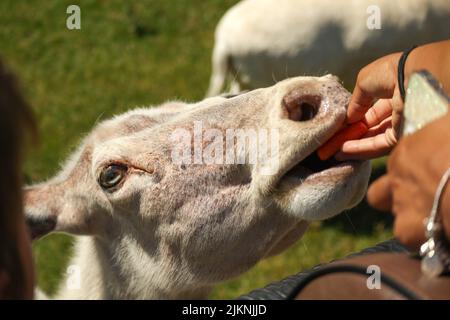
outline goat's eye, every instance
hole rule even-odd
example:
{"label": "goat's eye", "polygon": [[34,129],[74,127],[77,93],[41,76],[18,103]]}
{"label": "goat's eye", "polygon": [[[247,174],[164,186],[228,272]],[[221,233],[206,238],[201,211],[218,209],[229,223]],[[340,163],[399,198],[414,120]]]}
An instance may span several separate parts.
{"label": "goat's eye", "polygon": [[124,178],[127,171],[127,167],[123,165],[113,164],[103,169],[103,170],[100,175],[99,179],[99,183],[103,189],[109,189],[114,187],[118,185],[123,179]]}

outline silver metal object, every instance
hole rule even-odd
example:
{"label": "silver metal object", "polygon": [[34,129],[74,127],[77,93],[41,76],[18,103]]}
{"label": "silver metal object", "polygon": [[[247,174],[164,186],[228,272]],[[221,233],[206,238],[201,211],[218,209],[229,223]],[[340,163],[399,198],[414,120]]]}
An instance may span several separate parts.
{"label": "silver metal object", "polygon": [[410,76],[407,89],[402,119],[402,124],[400,132],[401,137],[411,134],[419,130],[429,123],[447,114],[448,110],[448,104],[450,100],[446,95],[442,88],[430,73],[426,71],[421,71],[415,73]]}
{"label": "silver metal object", "polygon": [[450,167],[444,174],[441,179],[435,194],[433,204],[429,218],[425,219],[426,237],[429,239],[420,247],[420,255],[422,258],[421,268],[423,273],[431,277],[436,277],[446,272],[450,272],[450,257],[448,245],[445,239],[445,234],[442,225],[441,217],[438,215],[441,196],[447,184],[450,177]]}

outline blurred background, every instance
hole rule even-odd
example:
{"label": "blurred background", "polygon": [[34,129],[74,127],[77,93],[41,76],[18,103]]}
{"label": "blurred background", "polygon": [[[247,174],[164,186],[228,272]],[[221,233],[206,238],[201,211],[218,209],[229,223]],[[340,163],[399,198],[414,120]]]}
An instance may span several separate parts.
{"label": "blurred background", "polygon": [[[203,99],[207,88],[211,69],[210,62],[216,24],[224,13],[238,0],[155,0],[125,1],[107,0],[63,1],[1,0],[0,5],[0,55],[20,80],[21,87],[33,107],[40,129],[40,144],[28,153],[25,169],[26,183],[37,182],[48,178],[58,171],[62,162],[96,122],[138,106],[154,106],[171,99],[194,101]],[[216,299],[234,298],[251,290],[318,264],[339,258],[392,237],[392,219],[389,215],[371,210],[364,201],[356,208],[330,220],[314,224],[299,242],[283,254],[261,262],[248,273],[217,286],[210,297]],[[43,291],[52,294],[66,269],[66,264],[71,251],[72,240],[70,236],[58,234],[49,236],[35,243],[34,248],[39,285]],[[81,30],[67,30],[66,25],[66,9],[71,3],[81,6]],[[374,162],[373,179],[384,172],[384,158]]]}

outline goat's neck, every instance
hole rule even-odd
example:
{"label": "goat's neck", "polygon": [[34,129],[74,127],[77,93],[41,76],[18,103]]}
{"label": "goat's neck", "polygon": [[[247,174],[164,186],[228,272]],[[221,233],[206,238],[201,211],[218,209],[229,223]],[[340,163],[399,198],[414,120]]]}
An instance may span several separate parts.
{"label": "goat's neck", "polygon": [[[202,299],[206,298],[211,288],[203,288],[195,290],[185,290],[182,288],[173,289],[173,284],[166,284],[163,288],[151,281],[152,277],[142,277],[138,274],[130,272],[125,272],[112,262],[118,260],[113,257],[116,250],[112,250],[107,244],[94,237],[87,236],[85,237],[77,237],[74,255],[68,267],[68,273],[61,285],[56,298],[59,299]],[[153,266],[146,263],[139,272],[151,274]],[[124,257],[122,263],[133,263]],[[76,284],[79,279],[79,286]]]}

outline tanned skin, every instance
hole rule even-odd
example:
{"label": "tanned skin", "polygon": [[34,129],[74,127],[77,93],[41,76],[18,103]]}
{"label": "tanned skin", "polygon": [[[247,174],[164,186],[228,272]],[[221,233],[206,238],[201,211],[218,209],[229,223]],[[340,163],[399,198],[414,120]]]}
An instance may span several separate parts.
{"label": "tanned skin", "polygon": [[[403,243],[415,250],[425,241],[424,219],[429,216],[437,186],[443,174],[450,166],[450,114],[433,122],[418,132],[402,139],[398,142],[400,121],[403,110],[403,102],[400,96],[397,75],[398,62],[402,53],[398,52],[381,58],[364,67],[359,73],[347,114],[348,122],[364,121],[371,130],[363,139],[346,142],[335,158],[342,160],[347,159],[370,159],[388,154],[395,147],[388,161],[387,173],[372,184],[368,192],[369,203],[376,208],[392,212],[395,216],[394,233]],[[411,74],[416,71],[426,69],[442,84],[444,91],[450,94],[450,39],[417,47],[409,54],[405,66],[405,88]],[[441,214],[447,238],[450,239],[450,191],[446,189],[441,200]]]}

